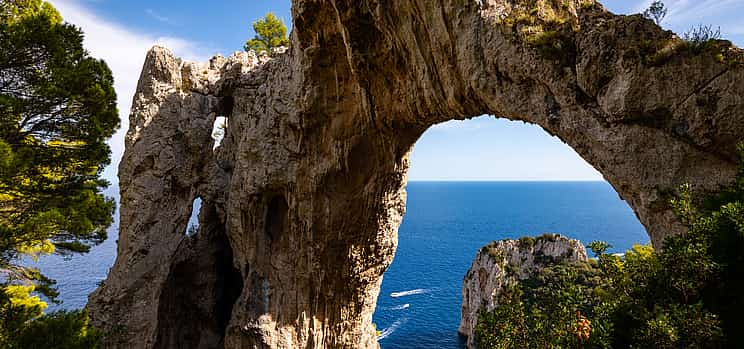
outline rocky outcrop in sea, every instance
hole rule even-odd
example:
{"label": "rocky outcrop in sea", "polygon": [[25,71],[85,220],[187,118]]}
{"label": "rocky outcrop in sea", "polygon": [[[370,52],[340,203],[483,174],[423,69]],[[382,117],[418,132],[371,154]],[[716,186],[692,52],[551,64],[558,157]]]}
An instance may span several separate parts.
{"label": "rocky outcrop in sea", "polygon": [[499,297],[503,289],[508,285],[513,285],[534,275],[542,268],[563,262],[580,261],[587,261],[587,254],[585,248],[580,241],[567,238],[557,234],[546,234],[536,238],[528,237],[517,240],[509,240],[495,241],[480,249],[464,279],[462,289],[462,295],[461,322],[459,328],[459,333],[468,338],[468,348],[474,348],[474,331],[480,310],[490,311],[499,305]]}
{"label": "rocky outcrop in sea", "polygon": [[[425,0],[366,1],[346,0],[292,0],[292,41],[286,52],[267,56],[243,52],[202,63],[184,62],[162,47],[148,53],[133,102],[125,152],[119,168],[120,224],[117,259],[106,280],[90,298],[88,308],[93,325],[118,334],[107,341],[106,348],[277,348],[378,348],[372,318],[383,275],[393,259],[397,245],[397,232],[405,211],[409,155],[418,138],[432,125],[486,114],[535,124],[566,143],[598,170],[634,211],[657,247],[667,235],[685,232],[668,204],[669,194],[686,182],[697,192],[713,191],[732,182],[736,169],[736,143],[744,137],[744,52],[725,41],[712,42],[702,51],[688,50],[681,39],[641,16],[617,16],[592,0],[548,1],[520,0],[439,1]],[[196,198],[202,199],[198,232],[185,234]],[[216,147],[210,134],[218,117],[227,118],[224,140]]]}

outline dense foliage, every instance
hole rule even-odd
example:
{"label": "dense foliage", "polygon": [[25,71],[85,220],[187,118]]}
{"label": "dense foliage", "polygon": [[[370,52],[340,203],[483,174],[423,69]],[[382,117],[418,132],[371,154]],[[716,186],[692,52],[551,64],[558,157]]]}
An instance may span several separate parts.
{"label": "dense foliage", "polygon": [[605,338],[596,334],[604,331],[588,321],[600,304],[602,298],[594,291],[604,282],[601,271],[596,266],[585,263],[566,263],[543,269],[539,275],[515,285],[508,285],[502,292],[499,299],[499,305],[491,312],[482,311],[475,329],[479,348],[578,348],[583,344]]}
{"label": "dense foliage", "polygon": [[110,151],[106,141],[119,125],[112,74],[104,62],[89,57],[82,45],[82,32],[75,26],[61,22],[59,14],[45,1],[4,1],[0,19],[0,267],[6,269],[22,254],[57,251],[61,253],[86,251],[89,246],[105,239],[106,229],[112,222],[113,202],[104,198],[99,191],[108,184],[100,178],[101,171],[110,161]]}
{"label": "dense foliage", "polygon": [[0,347],[10,349],[96,349],[100,347],[102,333],[88,326],[87,314],[83,311],[60,311],[45,315],[42,313],[47,306],[39,297],[32,294],[35,286],[13,285],[6,285],[0,292]]}
{"label": "dense foliage", "polygon": [[119,126],[112,73],[104,62],[90,57],[83,47],[83,36],[79,28],[64,22],[52,5],[42,0],[1,0],[0,5],[0,348],[66,348],[91,347],[85,342],[96,339],[86,331],[85,313],[57,313],[41,317],[46,304],[34,293],[40,293],[53,301],[56,294],[52,282],[37,270],[20,265],[19,261],[24,255],[36,258],[41,254],[86,252],[90,247],[106,239],[106,230],[112,222],[114,202],[104,197],[100,191],[108,185],[100,176],[102,170],[110,161],[110,151],[106,141]]}
{"label": "dense foliage", "polygon": [[649,246],[635,246],[622,257],[606,253],[609,245],[599,242],[589,244],[598,259],[582,263],[559,264],[542,270],[532,278],[507,287],[499,300],[499,306],[491,312],[482,311],[475,332],[479,348],[744,348],[744,334],[740,329],[740,318],[744,310],[744,245],[744,146],[740,146],[741,164],[735,185],[715,195],[701,199],[693,198],[690,186],[683,186],[678,197],[671,202],[682,222],[690,228],[688,234],[667,238],[663,250],[656,252]]}
{"label": "dense foliage", "polygon": [[282,46],[288,46],[289,42],[287,38],[287,29],[284,23],[272,13],[268,13],[265,18],[257,20],[253,24],[253,28],[256,34],[254,38],[247,41],[244,47],[245,51],[253,50],[257,52],[265,51],[271,54],[273,49]]}

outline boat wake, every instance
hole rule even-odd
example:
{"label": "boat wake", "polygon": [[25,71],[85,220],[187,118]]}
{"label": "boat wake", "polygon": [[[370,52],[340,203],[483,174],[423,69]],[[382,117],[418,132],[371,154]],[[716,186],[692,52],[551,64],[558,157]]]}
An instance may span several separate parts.
{"label": "boat wake", "polygon": [[401,310],[406,309],[410,307],[410,304],[406,303],[407,304],[398,305],[390,308],[390,310]]}
{"label": "boat wake", "polygon": [[414,295],[426,294],[431,292],[431,290],[427,289],[416,289],[412,290],[396,292],[392,292],[390,295],[391,297],[396,298]]}
{"label": "boat wake", "polygon": [[407,319],[405,317],[404,319],[400,319],[395,321],[393,324],[381,331],[377,338],[378,341],[386,338],[395,332]]}

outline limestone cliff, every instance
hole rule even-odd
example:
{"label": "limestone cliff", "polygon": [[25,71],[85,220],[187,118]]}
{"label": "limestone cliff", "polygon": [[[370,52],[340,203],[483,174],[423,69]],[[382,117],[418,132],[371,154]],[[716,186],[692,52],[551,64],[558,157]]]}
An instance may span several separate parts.
{"label": "limestone cliff", "polygon": [[[117,260],[107,279],[90,298],[89,310],[94,324],[119,334],[108,348],[377,348],[371,319],[383,273],[393,259],[404,208],[408,154],[419,136],[434,123],[486,114],[533,123],[562,139],[599,170],[632,207],[658,247],[664,236],[683,231],[666,203],[667,197],[681,183],[691,183],[697,191],[715,190],[732,180],[735,169],[735,143],[744,136],[744,75],[740,50],[720,41],[701,51],[691,50],[675,36],[639,16],[615,16],[589,0],[398,0],[394,1],[294,0],[290,49],[271,58],[243,53],[202,63],[183,62],[161,47],[149,52],[133,104],[125,154],[120,166],[121,220]],[[215,116],[228,116],[227,136],[214,152],[210,132]],[[193,201],[202,198],[199,233],[188,237],[185,232]]]}
{"label": "limestone cliff", "polygon": [[581,261],[587,261],[587,255],[584,246],[577,240],[572,240],[559,235],[547,234],[537,238],[525,238],[518,240],[510,240],[496,241],[482,248],[478,253],[464,279],[462,289],[463,301],[461,311],[461,320],[459,331],[461,335],[468,336],[468,348],[474,348],[474,329],[478,319],[479,312],[482,308],[489,312],[498,306],[499,297],[504,287],[510,284],[515,284],[520,280],[527,279],[542,268],[562,262]]}

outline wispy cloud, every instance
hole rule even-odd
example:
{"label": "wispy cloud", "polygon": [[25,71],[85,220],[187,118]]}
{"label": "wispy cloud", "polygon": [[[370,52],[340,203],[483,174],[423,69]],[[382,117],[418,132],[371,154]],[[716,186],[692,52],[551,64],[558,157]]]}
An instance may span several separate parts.
{"label": "wispy cloud", "polygon": [[163,16],[153,10],[149,8],[145,10],[145,13],[150,17],[158,21],[169,24],[176,24],[168,17]]}
{"label": "wispy cloud", "polygon": [[[723,36],[736,42],[742,44],[740,35],[744,33],[744,25],[741,20],[741,14],[744,13],[744,1],[738,0],[666,0],[664,3],[668,9],[668,13],[664,22],[664,26],[674,30],[678,33],[681,34],[694,27],[700,25],[710,25],[714,27],[720,26]],[[651,4],[652,0],[645,0],[638,2],[636,8],[636,12],[641,13]],[[732,35],[737,35],[734,37],[728,37]]]}
{"label": "wispy cloud", "polygon": [[124,149],[124,136],[128,128],[130,107],[147,51],[154,45],[161,45],[169,48],[177,55],[188,60],[198,60],[202,61],[208,58],[204,53],[212,53],[197,43],[179,37],[160,37],[142,33],[99,17],[89,10],[73,0],[52,0],[51,2],[60,12],[66,21],[80,27],[85,33],[84,45],[92,56],[104,59],[112,71],[115,79],[115,86],[118,96],[118,106],[121,118],[121,128],[109,142],[112,149],[112,163],[104,172],[104,177],[115,184],[119,181],[116,176],[118,166]]}
{"label": "wispy cloud", "polygon": [[[728,22],[728,16],[729,12],[736,9],[738,1],[726,0],[705,0],[701,1],[697,0],[693,1],[687,0],[678,0],[674,1],[669,1],[669,23],[692,24],[702,21],[721,21]],[[721,23],[722,26],[729,23]]]}
{"label": "wispy cloud", "polygon": [[[670,20],[673,16],[678,20],[685,20],[690,18],[688,17],[695,17],[699,18],[704,16],[707,12],[715,12],[722,8],[729,7],[736,4],[736,0],[668,0],[663,1],[668,9],[668,17]],[[639,2],[636,8],[637,12],[640,13],[647,9],[654,0],[645,0],[640,2]]]}

